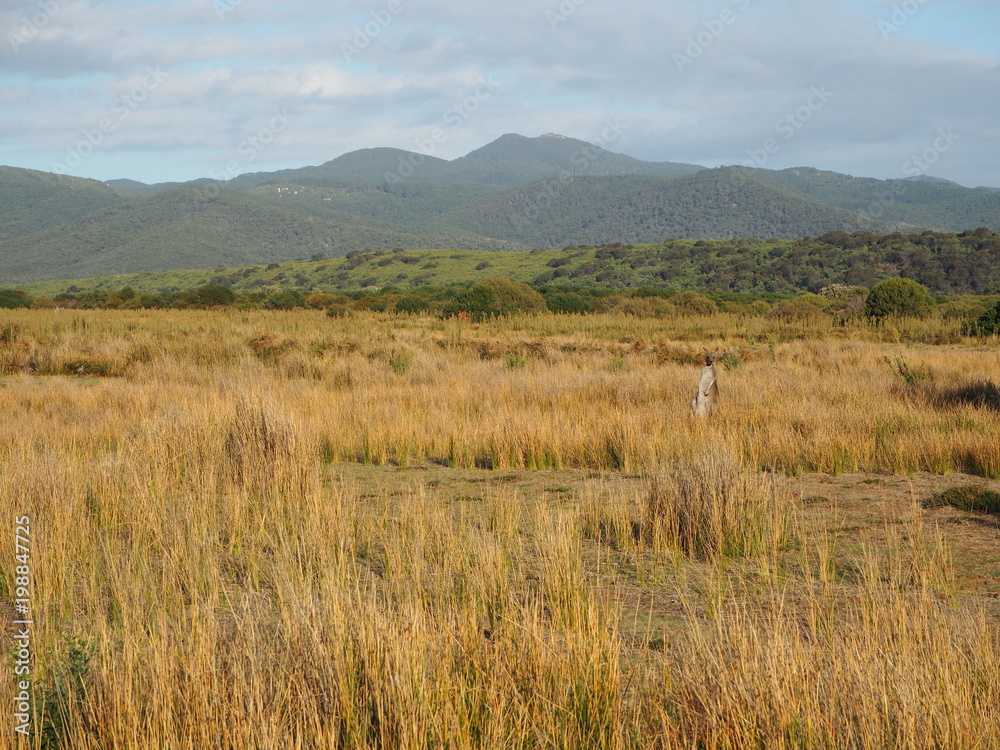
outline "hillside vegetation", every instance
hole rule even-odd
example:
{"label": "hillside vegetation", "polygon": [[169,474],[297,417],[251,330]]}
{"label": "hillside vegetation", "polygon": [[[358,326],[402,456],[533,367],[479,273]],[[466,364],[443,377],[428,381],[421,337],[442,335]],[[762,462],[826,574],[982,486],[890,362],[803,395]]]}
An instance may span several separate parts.
{"label": "hillside vegetation", "polygon": [[190,289],[203,284],[217,284],[241,293],[274,290],[349,292],[393,287],[404,291],[425,287],[470,284],[497,276],[554,288],[624,290],[630,289],[697,290],[711,293],[774,294],[814,293],[832,285],[870,288],[885,278],[900,276],[914,279],[935,294],[1000,294],[1000,234],[983,229],[955,234],[927,232],[911,235],[834,232],[798,240],[669,241],[648,245],[611,244],[597,247],[569,247],[553,251],[508,252],[436,250],[424,251],[353,252],[343,258],[327,258],[199,271],[193,270],[148,274],[132,274],[21,285],[27,292],[52,296],[68,291],[108,291],[127,286],[139,292],[166,292]]}
{"label": "hillside vegetation", "polygon": [[384,249],[400,246],[431,248],[453,246],[502,250],[523,247],[462,232],[446,233],[398,230],[363,217],[327,210],[311,213],[302,206],[284,206],[252,195],[200,185],[186,185],[176,189],[115,204],[83,217],[1,245],[0,283],[26,279],[87,277],[111,272],[120,273],[284,261],[316,255],[341,255],[356,247]]}
{"label": "hillside vegetation", "polygon": [[[35,171],[0,166],[0,248],[7,241],[85,216],[100,209],[124,202],[126,198],[121,192],[101,182]],[[0,264],[6,260],[5,254],[0,254]]]}
{"label": "hillside vegetation", "polygon": [[0,284],[146,271],[239,266],[389,249],[522,250],[621,243],[648,244],[673,239],[792,239],[838,231],[962,231],[979,227],[1000,231],[1000,190],[968,189],[940,180],[871,180],[804,168],[780,171],[729,167],[708,170],[695,165],[642,161],[580,141],[551,134],[534,138],[510,134],[453,161],[397,149],[379,148],[356,151],[315,167],[241,175],[223,184],[203,179],[181,185],[115,180],[110,184],[8,168],[0,172]]}

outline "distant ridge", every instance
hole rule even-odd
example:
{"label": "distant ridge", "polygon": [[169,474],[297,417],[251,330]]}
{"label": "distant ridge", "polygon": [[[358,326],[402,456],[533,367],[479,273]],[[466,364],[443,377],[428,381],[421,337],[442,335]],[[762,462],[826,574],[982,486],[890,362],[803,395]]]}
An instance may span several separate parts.
{"label": "distant ridge", "polygon": [[234,189],[244,190],[271,182],[315,184],[332,184],[345,181],[360,180],[376,184],[386,182],[478,183],[509,187],[540,179],[564,175],[610,175],[631,174],[673,177],[694,173],[705,168],[697,165],[668,162],[648,162],[612,152],[587,142],[555,134],[548,134],[532,138],[516,134],[507,134],[486,145],[452,161],[421,153],[391,148],[371,148],[350,152],[318,166],[273,172],[239,175],[227,185]]}
{"label": "distant ridge", "polygon": [[[241,175],[225,183],[208,180],[150,185],[132,180],[96,181],[8,167],[0,168],[0,283],[105,275],[114,273],[225,267],[344,255],[353,251],[402,249],[519,250],[613,243],[657,243],[667,239],[799,238],[852,230],[919,232],[926,230],[954,232],[981,227],[1000,231],[1000,189],[968,189],[939,178],[877,180],[804,167],[778,171],[737,167],[709,169],[693,164],[641,161],[580,140],[553,133],[532,137],[509,133],[454,160],[389,147],[359,149],[316,166]],[[613,143],[610,124],[605,141]]]}

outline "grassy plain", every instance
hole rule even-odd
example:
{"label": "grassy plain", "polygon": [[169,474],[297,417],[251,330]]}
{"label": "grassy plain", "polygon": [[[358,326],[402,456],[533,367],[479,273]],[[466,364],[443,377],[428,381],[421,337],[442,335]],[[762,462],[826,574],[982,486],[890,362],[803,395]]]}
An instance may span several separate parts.
{"label": "grassy plain", "polygon": [[[998,747],[1000,733],[999,532],[995,517],[919,505],[926,496],[957,484],[1000,489],[1000,353],[996,340],[964,340],[948,321],[898,322],[879,327],[790,324],[729,315],[654,321],[614,316],[538,316],[482,323],[376,314],[330,319],[318,312],[4,311],[0,331],[0,518],[31,517],[34,735],[26,747],[118,748],[291,747],[636,747]],[[721,411],[707,422],[688,415],[702,346],[722,346]],[[11,608],[13,569],[0,575],[0,603]],[[16,692],[12,669],[0,683],[0,699],[9,707]],[[4,730],[0,745],[17,746],[13,732]]]}

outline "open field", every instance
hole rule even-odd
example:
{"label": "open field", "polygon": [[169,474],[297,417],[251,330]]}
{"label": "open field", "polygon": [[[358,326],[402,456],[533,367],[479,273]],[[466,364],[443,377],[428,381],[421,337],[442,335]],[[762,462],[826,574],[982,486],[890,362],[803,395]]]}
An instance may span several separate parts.
{"label": "open field", "polygon": [[[371,313],[333,320],[318,312],[23,311],[0,316],[0,504],[13,547],[15,517],[30,516],[34,735],[23,747],[121,748],[724,747],[1000,747],[1000,538],[996,516],[945,507],[924,510],[919,501],[959,484],[1000,491],[1000,350],[997,340],[963,339],[947,321],[897,322],[879,328],[794,325],[729,315],[663,320],[593,315],[523,317],[481,323]],[[722,347],[720,412],[706,422],[688,413],[703,346]],[[5,625],[13,636],[13,563],[0,582]],[[0,697],[10,707],[17,689],[8,667]],[[6,728],[0,746],[19,746]]]}

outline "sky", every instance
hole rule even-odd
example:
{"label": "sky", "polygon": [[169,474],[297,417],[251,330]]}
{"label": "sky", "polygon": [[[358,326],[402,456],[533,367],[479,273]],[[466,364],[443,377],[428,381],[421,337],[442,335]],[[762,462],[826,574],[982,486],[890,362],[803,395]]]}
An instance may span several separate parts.
{"label": "sky", "polygon": [[969,187],[1000,185],[1000,4],[992,0],[516,0],[476,4],[467,0],[131,0],[0,0],[0,164],[99,179],[127,178],[152,183],[317,165],[355,149],[389,146],[453,160],[507,133],[567,135],[642,159],[717,166],[735,164],[776,169],[804,166],[881,179],[928,175],[947,178]]}

